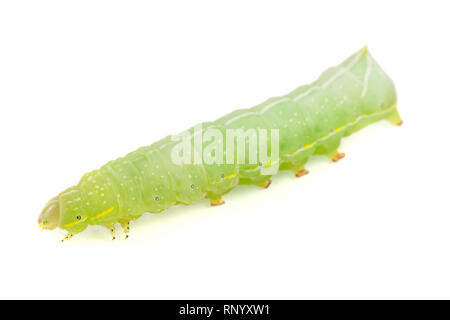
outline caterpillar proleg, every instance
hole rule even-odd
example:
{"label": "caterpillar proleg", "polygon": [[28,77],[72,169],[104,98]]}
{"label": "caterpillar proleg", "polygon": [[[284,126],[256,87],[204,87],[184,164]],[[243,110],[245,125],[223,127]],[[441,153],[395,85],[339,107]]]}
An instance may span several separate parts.
{"label": "caterpillar proleg", "polygon": [[267,188],[270,184],[270,178],[280,170],[290,170],[298,177],[309,173],[304,166],[312,155],[324,155],[336,162],[345,155],[338,151],[341,139],[374,122],[385,119],[397,125],[402,123],[396,107],[396,92],[392,82],[364,47],[337,66],[328,69],[312,84],[301,86],[284,96],[270,99],[250,109],[237,110],[213,122],[206,122],[175,136],[169,136],[149,146],[143,147],[121,158],[109,162],[99,169],[85,174],[77,184],[62,192],[47,203],[37,221],[43,229],[61,228],[67,231],[66,239],[85,230],[88,225],[102,225],[110,230],[114,240],[115,224],[120,223],[128,238],[129,222],[137,219],[145,212],[156,213],[161,212],[176,204],[188,205],[207,197],[213,205],[223,204],[222,196],[239,184],[251,184]]}

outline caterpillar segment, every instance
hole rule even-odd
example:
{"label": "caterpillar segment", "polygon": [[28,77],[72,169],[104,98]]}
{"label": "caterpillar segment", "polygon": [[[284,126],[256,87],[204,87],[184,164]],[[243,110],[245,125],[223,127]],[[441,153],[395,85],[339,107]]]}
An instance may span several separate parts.
{"label": "caterpillar segment", "polygon": [[[337,66],[328,69],[313,83],[301,86],[284,96],[269,99],[253,108],[237,110],[213,122],[202,123],[200,131],[194,127],[182,133],[189,138],[188,147],[185,151],[179,139],[169,136],[149,146],[143,147],[121,158],[109,162],[100,168],[84,175],[78,184],[62,192],[47,203],[37,220],[43,229],[61,228],[67,231],[66,240],[86,229],[88,225],[101,225],[110,229],[111,235],[115,239],[115,225],[119,223],[128,238],[131,221],[138,219],[145,212],[158,213],[178,204],[189,205],[203,198],[209,199],[212,206],[224,204],[222,197],[239,184],[249,184],[266,188],[270,186],[272,176],[279,170],[291,170],[297,178],[308,174],[305,166],[310,157],[318,155],[325,156],[336,162],[343,158],[345,154],[338,151],[341,139],[375,122],[385,119],[396,125],[402,124],[396,105],[396,92],[392,82],[369,53],[364,47]],[[228,142],[227,133],[229,129],[245,133],[245,161],[240,161],[234,151],[226,149],[221,155],[211,147],[214,136],[211,132],[227,137],[223,143]],[[278,130],[277,139],[269,135],[266,147],[268,155],[273,149],[272,141],[278,142],[277,158],[261,161],[261,150],[255,159],[249,159],[253,156],[247,149],[257,133],[264,131],[271,132]],[[223,163],[199,161],[203,154],[197,149],[199,140],[204,152],[212,157],[232,159]],[[174,163],[173,152],[181,148],[183,155],[195,160],[191,163]]]}

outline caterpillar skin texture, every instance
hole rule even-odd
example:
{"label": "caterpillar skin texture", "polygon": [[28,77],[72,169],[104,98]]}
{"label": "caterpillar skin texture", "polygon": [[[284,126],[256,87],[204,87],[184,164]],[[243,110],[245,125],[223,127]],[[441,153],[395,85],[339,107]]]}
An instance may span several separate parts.
{"label": "caterpillar skin texture", "polygon": [[240,128],[245,129],[279,129],[279,158],[267,163],[252,164],[174,164],[171,160],[171,150],[178,142],[167,137],[150,146],[144,147],[84,175],[76,186],[70,187],[48,202],[39,217],[38,222],[43,229],[63,228],[68,232],[66,239],[86,229],[88,225],[101,225],[110,229],[114,240],[115,224],[120,222],[128,238],[129,222],[138,218],[145,212],[157,213],[177,204],[190,204],[205,197],[211,200],[212,205],[222,204],[221,196],[239,184],[251,184],[266,187],[270,184],[270,175],[261,174],[261,168],[275,166],[276,170],[291,170],[298,176],[306,174],[305,164],[311,155],[325,155],[335,162],[344,156],[337,151],[341,138],[347,136],[376,121],[386,119],[397,125],[402,123],[396,108],[396,92],[391,79],[384,73],[365,47],[335,67],[329,68],[312,84],[302,86],[282,97],[272,98],[250,109],[235,111],[214,122],[202,123],[204,129],[216,128],[222,132],[226,129]]}

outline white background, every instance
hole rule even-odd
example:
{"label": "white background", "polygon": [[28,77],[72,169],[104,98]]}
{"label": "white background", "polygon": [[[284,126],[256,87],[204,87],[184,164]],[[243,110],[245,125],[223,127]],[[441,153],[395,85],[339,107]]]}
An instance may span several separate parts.
{"label": "white background", "polygon": [[[449,133],[449,84],[450,59],[448,3],[444,1],[289,1],[159,1],[2,1],[0,5],[0,199],[0,298],[236,298],[309,298],[450,298]],[[82,174],[135,149],[204,121],[213,120],[235,109],[251,107],[272,96],[283,95],[298,86],[311,82],[325,69],[340,62],[365,45],[396,84],[399,98],[398,108],[405,124],[399,128],[382,121],[344,140],[341,149],[348,156],[335,165],[325,158],[314,158],[307,166],[311,174],[298,180],[286,171],[274,177],[271,188],[238,187],[224,198],[227,204],[211,209],[206,199],[188,207],[175,207],[159,215],[146,215],[132,224],[131,239],[111,241],[107,229],[90,228],[67,243],[60,243],[63,231],[40,231],[36,218],[47,200],[78,181]]]}

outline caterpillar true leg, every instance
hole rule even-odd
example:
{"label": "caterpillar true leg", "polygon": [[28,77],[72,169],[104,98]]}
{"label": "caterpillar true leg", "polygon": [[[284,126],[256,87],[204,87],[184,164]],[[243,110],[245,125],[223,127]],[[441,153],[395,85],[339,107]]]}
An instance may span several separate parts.
{"label": "caterpillar true leg", "polygon": [[60,241],[62,242],[66,241],[73,237],[73,234],[69,233]]}
{"label": "caterpillar true leg", "polygon": [[332,157],[330,157],[333,162],[336,162],[344,158],[345,157],[345,153],[335,152],[335,153],[330,156]]}
{"label": "caterpillar true leg", "polygon": [[130,228],[130,221],[122,220],[118,222],[121,224],[121,225],[125,234],[125,238],[126,240],[129,236]]}
{"label": "caterpillar true leg", "polygon": [[109,228],[112,238],[112,240],[115,240],[116,239],[115,234],[115,227],[113,224],[113,226]]}

